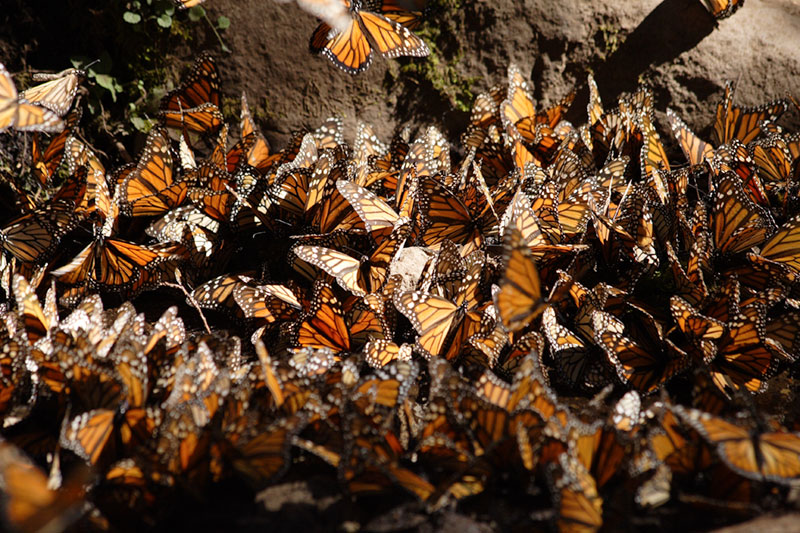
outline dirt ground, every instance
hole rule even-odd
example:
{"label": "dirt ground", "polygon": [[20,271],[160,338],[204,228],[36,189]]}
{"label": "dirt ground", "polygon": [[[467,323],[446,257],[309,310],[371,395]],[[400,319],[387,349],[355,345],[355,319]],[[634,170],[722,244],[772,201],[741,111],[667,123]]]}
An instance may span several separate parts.
{"label": "dirt ground", "polygon": [[[380,138],[388,141],[395,130],[408,125],[414,130],[433,124],[455,143],[469,119],[463,101],[503,80],[509,62],[517,63],[532,82],[535,98],[541,106],[554,103],[575,87],[579,93],[567,117],[578,125],[585,120],[587,72],[594,72],[604,102],[612,103],[621,92],[634,89],[640,80],[653,86],[662,139],[671,142],[663,112],[671,106],[700,134],[709,127],[726,79],[738,80],[736,103],[756,106],[788,92],[800,94],[800,3],[795,0],[751,0],[733,17],[716,23],[697,0],[594,0],[563,0],[557,3],[546,0],[442,1],[429,24],[438,28],[436,44],[438,63],[447,67],[445,80],[406,71],[414,59],[386,60],[377,57],[368,71],[356,78],[339,71],[328,60],[308,55],[308,39],[318,22],[293,4],[281,4],[267,0],[208,0],[205,5],[211,20],[225,14],[232,23],[221,35],[232,53],[226,55],[209,29],[198,23],[194,46],[171,50],[174,80],[197,52],[208,48],[218,57],[229,114],[235,111],[242,90],[247,94],[262,130],[275,148],[280,148],[293,130],[317,126],[331,114],[345,118],[346,134],[351,140],[358,122],[370,123]],[[338,492],[333,473],[305,479],[290,478],[257,495],[258,514],[249,503],[227,508],[223,518],[199,514],[187,520],[211,529],[282,530],[401,531],[405,530],[479,532],[505,528],[503,513],[513,513],[497,498],[485,506],[493,510],[470,512],[467,507],[441,510],[431,517],[412,501],[377,502],[369,514]],[[49,62],[63,61],[63,49],[69,48],[69,37],[48,38],[58,17],[36,17],[37,9],[47,9],[49,2],[9,0],[10,9],[0,8],[0,59],[14,72],[28,66],[61,69],[41,59],[57,53]],[[753,530],[782,532],[797,531],[799,515],[784,515],[721,530],[730,533]],[[781,120],[788,127],[800,130],[800,115],[792,110]]]}

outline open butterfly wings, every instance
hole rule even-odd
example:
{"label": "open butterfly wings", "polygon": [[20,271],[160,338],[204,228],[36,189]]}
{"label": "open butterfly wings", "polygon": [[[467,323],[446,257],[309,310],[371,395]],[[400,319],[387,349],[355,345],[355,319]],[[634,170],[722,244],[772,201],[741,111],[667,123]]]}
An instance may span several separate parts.
{"label": "open butterfly wings", "polygon": [[131,216],[144,216],[161,214],[181,204],[186,197],[188,190],[187,184],[182,181],[176,181],[173,166],[173,159],[169,142],[166,133],[155,127],[148,136],[144,150],[136,167],[125,179],[120,187],[121,200],[120,207],[127,214]]}
{"label": "open butterfly wings", "polygon": [[67,114],[71,107],[81,81],[86,77],[86,72],[82,70],[73,68],[51,75],[34,74],[34,79],[48,79],[43,83],[27,89],[20,94],[20,98],[50,110],[61,117]]}
{"label": "open butterfly wings", "polygon": [[419,57],[427,56],[429,52],[428,46],[401,23],[417,20],[413,17],[406,18],[400,10],[392,9],[389,13],[390,18],[381,14],[362,9],[358,3],[351,4],[345,0],[345,4],[350,8],[350,20],[345,29],[336,30],[323,21],[312,34],[309,47],[312,52],[323,54],[341,69],[350,74],[357,74],[367,69],[371,65],[373,48],[386,57],[414,56]]}
{"label": "open butterfly wings", "polygon": [[20,131],[32,131],[51,132],[60,131],[63,127],[63,122],[57,114],[47,108],[36,105],[18,97],[18,93],[13,80],[4,65],[0,64],[0,133],[12,127]]}
{"label": "open butterfly wings", "polygon": [[203,53],[197,58],[191,71],[179,87],[166,95],[161,103],[160,114],[166,127],[187,131],[202,133],[215,131],[223,125],[224,119],[221,112],[221,95],[219,85],[219,75],[214,57],[207,53]]}

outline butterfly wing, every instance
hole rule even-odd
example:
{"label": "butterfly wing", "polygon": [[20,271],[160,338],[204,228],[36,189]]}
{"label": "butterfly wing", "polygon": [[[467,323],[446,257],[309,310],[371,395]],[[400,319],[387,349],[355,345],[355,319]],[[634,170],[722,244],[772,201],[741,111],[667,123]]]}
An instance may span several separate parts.
{"label": "butterfly wing", "polygon": [[326,23],[321,23],[312,34],[309,47],[312,53],[319,53],[325,56],[337,66],[349,74],[357,74],[364,71],[370,66],[372,59],[370,45],[360,25],[356,19],[351,17],[350,22],[344,30],[336,31]]}
{"label": "butterfly wing", "polygon": [[392,58],[406,56],[423,57],[429,55],[430,51],[424,41],[415,35],[406,27],[400,23],[378,14],[365,11],[359,11],[358,16],[365,32],[369,35],[379,52],[385,57]]}

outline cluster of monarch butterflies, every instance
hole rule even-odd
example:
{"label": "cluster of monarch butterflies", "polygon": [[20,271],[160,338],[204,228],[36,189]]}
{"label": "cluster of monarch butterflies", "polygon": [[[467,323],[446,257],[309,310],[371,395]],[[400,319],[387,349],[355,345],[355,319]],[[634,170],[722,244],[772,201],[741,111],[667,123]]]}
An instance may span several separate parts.
{"label": "cluster of monarch butterflies", "polygon": [[[34,134],[29,172],[2,177],[17,199],[0,231],[4,301],[0,319],[0,476],[6,519],[19,530],[63,527],[76,520],[96,529],[157,525],[170,513],[175,493],[198,496],[213,483],[237,478],[257,489],[273,482],[300,458],[335,474],[350,495],[399,491],[418,499],[431,511],[504,487],[523,500],[528,516],[562,532],[592,531],[659,514],[670,524],[701,509],[725,509],[725,520],[755,515],[766,506],[784,507],[800,476],[800,420],[782,398],[793,393],[800,346],[800,246],[800,137],[777,124],[791,102],[782,99],[749,109],[734,103],[734,86],[727,83],[707,142],[670,110],[666,116],[684,156],[669,158],[655,126],[653,92],[643,87],[606,110],[590,77],[587,122],[577,127],[563,119],[574,93],[543,109],[535,104],[528,81],[513,64],[504,83],[476,97],[459,156],[434,126],[412,137],[404,130],[386,145],[363,123],[349,146],[337,118],[294,136],[283,150],[273,152],[252,119],[243,95],[239,139],[229,142],[215,60],[203,54],[182,84],[163,99],[160,116],[137,161],[110,170],[80,132],[80,106],[65,113],[64,130],[48,138]],[[159,302],[143,300],[149,319],[126,300],[157,289]],[[423,258],[412,270],[408,257]]]}

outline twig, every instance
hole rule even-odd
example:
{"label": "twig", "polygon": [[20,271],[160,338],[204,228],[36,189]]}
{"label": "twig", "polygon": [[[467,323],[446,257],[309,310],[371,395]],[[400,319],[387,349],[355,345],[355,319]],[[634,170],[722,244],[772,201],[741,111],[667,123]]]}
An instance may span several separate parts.
{"label": "twig", "polygon": [[209,335],[213,334],[199,304],[196,300],[191,293],[189,293],[183,285],[179,283],[172,283],[168,282],[163,285],[170,287],[180,289],[185,295],[190,304],[196,309],[204,325],[205,329]]}

